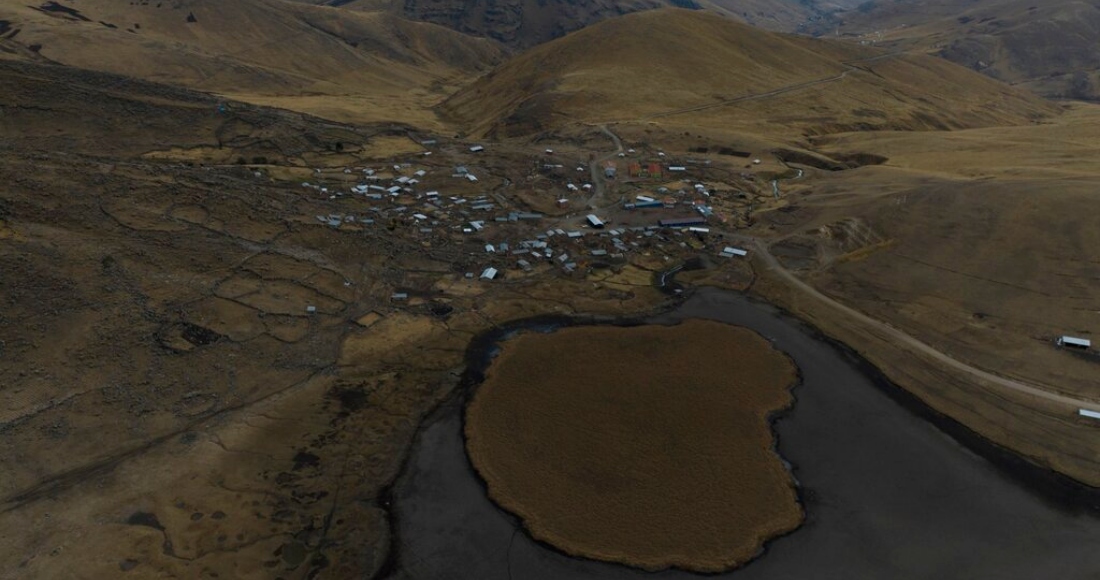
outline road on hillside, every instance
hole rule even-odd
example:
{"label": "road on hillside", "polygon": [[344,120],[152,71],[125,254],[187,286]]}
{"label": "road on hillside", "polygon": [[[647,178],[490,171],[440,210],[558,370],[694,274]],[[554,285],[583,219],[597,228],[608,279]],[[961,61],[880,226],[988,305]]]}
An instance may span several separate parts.
{"label": "road on hillside", "polygon": [[606,125],[599,126],[600,131],[609,137],[615,145],[614,151],[598,158],[594,159],[590,162],[590,170],[593,187],[593,193],[589,198],[587,203],[588,209],[597,209],[606,204],[606,198],[607,186],[603,168],[604,163],[615,158],[624,151],[621,139],[617,135],[610,131]]}
{"label": "road on hillside", "polygon": [[[849,318],[876,330],[890,340],[951,368],[993,385],[1063,405],[1100,412],[1100,402],[1059,393],[1049,388],[1012,379],[983,370],[958,360],[887,323],[871,317],[824,294],[789,271],[771,254],[768,242],[760,238],[727,231],[721,233],[728,238],[753,247],[767,267],[793,288],[842,313]],[[589,202],[589,207],[598,207],[595,203],[597,198],[603,199],[606,194],[606,184],[602,171],[602,163],[616,156],[623,151],[621,139],[605,126],[600,126],[600,130],[612,140],[616,147],[615,151],[592,161],[590,168],[592,172],[595,192]],[[892,56],[897,53],[875,57],[876,60]]]}
{"label": "road on hillside", "polygon": [[1061,394],[1044,387],[1015,380],[980,369],[956,359],[885,322],[875,319],[824,294],[782,266],[770,252],[767,242],[759,238],[727,232],[723,232],[726,237],[752,246],[770,270],[774,272],[793,288],[839,311],[848,317],[862,324],[873,328],[895,343],[905,346],[953,369],[970,375],[988,383],[1049,401],[1078,408],[1100,411],[1100,402]]}

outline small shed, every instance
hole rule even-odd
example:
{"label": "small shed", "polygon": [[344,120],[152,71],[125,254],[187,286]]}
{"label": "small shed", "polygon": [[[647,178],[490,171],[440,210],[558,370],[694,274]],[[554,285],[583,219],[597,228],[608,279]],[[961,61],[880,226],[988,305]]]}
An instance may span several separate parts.
{"label": "small shed", "polygon": [[480,277],[481,279],[488,280],[492,280],[496,278],[498,273],[497,269],[491,267],[487,267],[483,272]]}
{"label": "small shed", "polygon": [[590,225],[594,228],[603,228],[605,224],[601,219],[594,214],[587,214],[586,219]]}

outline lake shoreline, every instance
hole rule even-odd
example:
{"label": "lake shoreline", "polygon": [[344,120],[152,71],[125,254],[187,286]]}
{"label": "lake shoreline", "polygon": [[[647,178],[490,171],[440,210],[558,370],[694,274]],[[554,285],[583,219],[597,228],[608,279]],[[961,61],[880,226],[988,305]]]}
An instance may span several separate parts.
{"label": "lake shoreline", "polygon": [[[986,461],[1013,484],[1022,486],[1034,497],[1066,514],[1100,514],[1100,491],[1056,472],[1037,465],[983,438],[963,425],[933,410],[916,397],[894,384],[880,371],[851,348],[831,338],[790,313],[758,298],[725,290],[693,288],[678,294],[685,299],[660,312],[619,318],[604,316],[545,316],[514,321],[483,333],[471,341],[466,353],[467,369],[454,393],[429,415],[419,429],[425,430],[448,413],[458,412],[461,417],[461,430],[465,431],[465,405],[484,377],[485,371],[492,362],[497,345],[514,333],[524,331],[548,331],[565,327],[598,325],[628,327],[649,324],[669,324],[669,317],[695,317],[683,312],[694,296],[730,294],[767,314],[781,318],[809,337],[834,351],[879,391],[915,417],[931,425],[962,447]],[[799,462],[789,460],[783,449],[785,442],[776,425],[783,424],[799,405],[804,384],[801,365],[796,364],[799,376],[791,391],[795,401],[791,408],[777,413],[769,421],[775,441],[774,450],[788,467],[795,482],[799,501],[805,514],[812,514],[818,501],[814,487],[805,487]],[[390,558],[376,578],[396,577],[400,569],[400,517],[390,509],[392,535]],[[757,563],[765,561],[771,545],[783,538],[798,534],[804,524],[788,534],[769,540],[759,555],[737,570],[752,570]],[[471,465],[470,470],[484,493],[486,484]],[[395,486],[407,476],[407,465],[402,467]],[[391,505],[394,495],[391,486],[386,505]],[[539,542],[541,548],[557,552],[556,548]],[[714,576],[710,574],[695,574],[690,577]],[[419,432],[414,447],[420,444]]]}

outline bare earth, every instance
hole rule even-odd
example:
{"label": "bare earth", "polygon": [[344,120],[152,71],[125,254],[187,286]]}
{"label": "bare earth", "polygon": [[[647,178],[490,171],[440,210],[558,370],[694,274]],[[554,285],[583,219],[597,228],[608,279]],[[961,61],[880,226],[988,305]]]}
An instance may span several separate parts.
{"label": "bare earth", "polygon": [[742,564],[758,553],[766,540],[796,528],[803,518],[792,480],[776,453],[768,416],[792,404],[789,388],[797,376],[791,361],[753,331],[713,322],[692,320],[676,326],[570,328],[550,335],[524,335],[507,344],[468,408],[466,429],[468,451],[495,501],[521,517],[532,534],[568,553],[650,569],[679,568],[713,573]]}

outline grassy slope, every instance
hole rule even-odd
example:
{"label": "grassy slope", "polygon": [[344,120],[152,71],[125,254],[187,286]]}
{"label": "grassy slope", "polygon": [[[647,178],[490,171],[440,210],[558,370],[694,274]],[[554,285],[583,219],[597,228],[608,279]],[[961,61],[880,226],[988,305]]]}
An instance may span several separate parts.
{"label": "grassy slope", "polygon": [[[1070,0],[1035,2],[1027,0],[993,0],[977,4],[940,1],[918,3],[880,0],[872,11],[844,13],[839,30],[843,33],[863,35],[876,41],[926,50],[1004,81],[1025,86],[1043,95],[1055,97],[1092,98],[1100,97],[1100,54],[1094,49],[1100,37],[1100,8],[1093,3]],[[822,29],[831,32],[835,23]]]}
{"label": "grassy slope", "polygon": [[[1095,135],[1100,127],[1100,109],[1080,106],[1052,124],[1035,127],[987,128],[935,136],[916,133],[847,134],[819,141],[823,149],[874,151],[891,159],[885,166],[862,170],[867,176],[852,175],[840,183],[831,178],[817,197],[805,200],[828,214],[863,215],[896,244],[863,260],[841,263],[821,279],[830,290],[853,298],[862,308],[996,371],[1055,386],[1060,390],[1096,397],[1100,390],[1093,363],[1058,353],[1049,344],[1056,333],[1093,333],[1100,297],[1094,285],[1100,220],[1087,208],[1100,173]],[[891,192],[883,184],[896,184]]]}
{"label": "grassy slope", "polygon": [[431,24],[409,22],[385,13],[350,12],[273,0],[242,0],[229,3],[206,0],[189,0],[172,4],[135,5],[124,0],[93,0],[74,5],[81,17],[66,17],[55,12],[48,14],[20,5],[0,6],[0,18],[21,29],[19,35],[2,43],[24,47],[40,44],[39,55],[56,62],[265,101],[257,97],[327,95],[417,100],[421,110],[439,98],[441,89],[498,60],[502,51],[490,41],[474,39]]}
{"label": "grassy slope", "polygon": [[[341,7],[359,10],[387,9],[412,19],[436,23],[464,32],[496,39],[515,47],[529,48],[598,22],[624,14],[660,8],[694,6],[763,28],[788,31],[794,30],[822,11],[834,9],[836,2],[794,2],[782,0],[590,0],[583,2],[564,0],[493,0],[477,2],[426,0],[352,0]],[[327,0],[298,0],[306,3],[319,4]]]}
{"label": "grassy slope", "polygon": [[[519,134],[552,127],[567,121],[598,122],[640,120],[674,110],[718,104],[729,99],[845,75],[843,79],[772,98],[737,104],[747,114],[733,117],[723,106],[692,114],[701,126],[795,118],[799,132],[835,131],[838,125],[925,129],[1026,122],[1052,110],[1039,100],[937,59],[906,55],[860,64],[885,53],[847,44],[770,33],[698,11],[671,10],[647,12],[601,23],[519,55],[447,100],[444,112],[471,125],[476,133]],[[861,71],[844,65],[853,62]]]}

